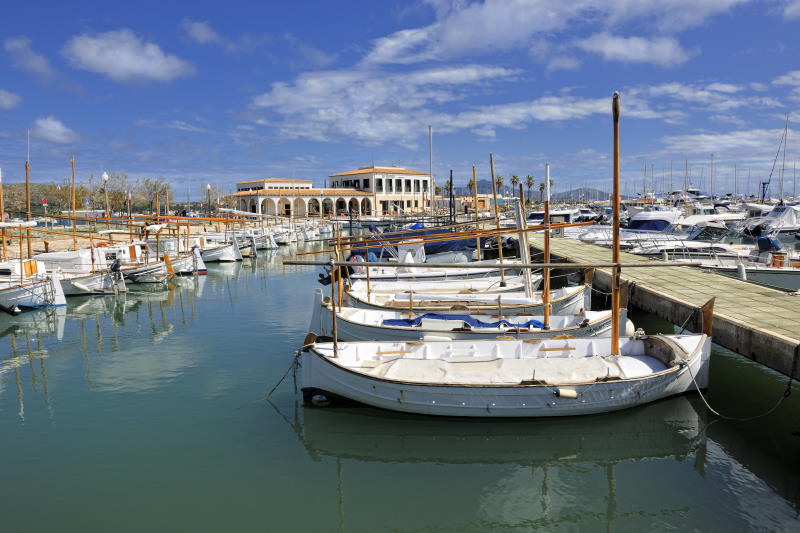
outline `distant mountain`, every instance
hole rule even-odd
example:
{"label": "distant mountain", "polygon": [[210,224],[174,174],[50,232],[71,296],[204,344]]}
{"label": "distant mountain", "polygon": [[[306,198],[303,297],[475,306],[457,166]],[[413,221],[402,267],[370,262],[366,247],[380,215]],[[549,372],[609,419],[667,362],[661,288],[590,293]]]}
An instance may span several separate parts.
{"label": "distant mountain", "polygon": [[564,201],[588,201],[609,200],[609,193],[595,188],[585,187],[581,187],[564,192],[560,192],[552,195],[552,200],[561,202]]}

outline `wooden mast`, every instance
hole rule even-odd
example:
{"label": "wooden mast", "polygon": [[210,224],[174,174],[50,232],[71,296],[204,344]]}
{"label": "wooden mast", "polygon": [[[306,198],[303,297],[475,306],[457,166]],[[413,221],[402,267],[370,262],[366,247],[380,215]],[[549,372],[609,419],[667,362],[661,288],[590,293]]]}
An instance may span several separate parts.
{"label": "wooden mast", "polygon": [[[473,192],[474,207],[474,211],[476,223],[476,232],[479,228],[477,223],[479,219],[478,206],[478,198],[477,187],[476,170],[475,166],[472,166]],[[476,238],[476,258],[479,262],[482,259],[481,252],[480,238],[478,235]]]}
{"label": "wooden mast", "polygon": [[[517,209],[517,219],[519,231],[518,240],[520,248],[520,260],[524,263],[530,263],[530,251],[528,239],[526,218],[525,201],[523,189],[523,185],[519,183],[519,199]],[[532,298],[533,292],[532,273],[530,269],[523,269],[525,285],[524,289],[526,298]],[[501,297],[498,294],[498,303]]]}
{"label": "wooden mast", "polygon": [[[30,166],[28,161],[25,162],[25,190],[26,212],[26,221],[30,223],[31,217],[30,187],[29,174],[29,170]],[[30,226],[26,227],[27,251],[27,257],[32,258],[32,251],[30,233]]]}
{"label": "wooden mast", "polygon": [[75,160],[74,155],[71,159],[71,196],[72,218],[73,240],[73,250],[77,250],[77,229],[76,224],[77,220],[76,215],[76,201],[75,178]]}
{"label": "wooden mast", "polygon": [[[0,225],[5,224],[5,210],[3,193],[2,174],[2,169],[0,169]],[[4,225],[0,229],[0,239],[2,242],[2,259],[6,262],[8,258],[7,255],[6,234],[6,230]]]}
{"label": "wooden mast", "polygon": [[490,169],[492,188],[494,211],[497,232],[498,256],[500,264],[499,275],[500,273],[500,286],[505,287],[506,286],[504,269],[502,268],[503,262],[503,258],[502,237],[500,234],[501,227],[498,212],[497,193],[496,189],[494,165],[492,152],[490,154]]}
{"label": "wooden mast", "polygon": [[615,91],[612,101],[613,131],[613,186],[612,209],[612,232],[613,236],[612,251],[612,261],[615,265],[612,269],[612,277],[611,281],[612,289],[612,317],[611,340],[611,355],[619,355],[619,346],[620,296],[619,292],[620,274],[620,174],[619,122],[620,118],[620,94]]}
{"label": "wooden mast", "polygon": [[[544,233],[544,257],[543,262],[550,263],[550,197],[551,193],[550,188],[550,165],[546,162],[545,169],[545,192],[543,222],[545,228]],[[550,324],[551,305],[550,300],[550,268],[543,268],[543,291],[542,293],[544,328],[549,330]]]}

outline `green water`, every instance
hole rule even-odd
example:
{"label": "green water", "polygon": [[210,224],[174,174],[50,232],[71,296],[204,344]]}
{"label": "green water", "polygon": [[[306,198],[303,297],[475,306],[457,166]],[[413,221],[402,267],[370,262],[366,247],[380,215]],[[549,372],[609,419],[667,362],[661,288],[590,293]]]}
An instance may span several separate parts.
{"label": "green water", "polygon": [[[800,531],[800,389],[772,416],[748,423],[722,422],[706,414],[696,394],[614,414],[561,420],[454,420],[400,415],[362,407],[304,409],[289,377],[267,403],[263,398],[285,372],[306,331],[316,274],[312,268],[284,267],[279,262],[292,251],[283,249],[240,264],[210,265],[208,276],[178,282],[170,289],[135,290],[124,296],[71,299],[64,315],[42,312],[0,318],[0,522],[3,531],[359,531],[434,532],[511,531]],[[710,401],[724,412],[743,416],[767,409],[784,390],[785,379],[723,349],[713,353]],[[652,331],[672,328],[652,317],[633,313],[634,321]]]}

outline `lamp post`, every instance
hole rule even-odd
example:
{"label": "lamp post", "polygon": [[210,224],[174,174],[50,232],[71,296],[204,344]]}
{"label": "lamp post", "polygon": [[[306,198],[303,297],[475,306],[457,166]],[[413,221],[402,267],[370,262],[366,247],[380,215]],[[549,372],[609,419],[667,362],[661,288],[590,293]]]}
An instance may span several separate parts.
{"label": "lamp post", "polygon": [[103,186],[105,203],[105,211],[106,225],[106,229],[110,229],[110,210],[108,194],[107,187],[109,179],[108,173],[104,171],[101,177],[103,182]]}
{"label": "lamp post", "polygon": [[211,210],[211,185],[207,183],[207,199],[208,213],[208,217],[211,218],[212,211]]}

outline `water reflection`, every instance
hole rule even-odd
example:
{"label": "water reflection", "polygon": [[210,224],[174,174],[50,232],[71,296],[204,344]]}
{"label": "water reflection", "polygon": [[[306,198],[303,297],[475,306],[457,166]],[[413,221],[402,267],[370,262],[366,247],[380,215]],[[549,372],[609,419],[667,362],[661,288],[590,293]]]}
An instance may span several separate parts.
{"label": "water reflection", "polygon": [[[767,484],[724,445],[710,436],[705,412],[697,397],[683,396],[618,413],[574,419],[486,421],[416,417],[365,408],[305,408],[295,405],[295,412],[286,418],[314,462],[336,462],[337,517],[339,530],[456,531],[525,529],[622,531],[658,529],[668,526],[683,529],[705,521],[719,531],[725,522],[737,527],[779,529],[796,526],[795,512],[787,501],[775,500]],[[413,508],[425,501],[436,507],[435,517],[428,516],[424,528]],[[363,487],[378,475],[391,480],[373,491]],[[754,510],[750,498],[764,498],[764,508]],[[729,515],[724,521],[715,516],[721,505]],[[780,495],[795,502],[793,491]]]}

